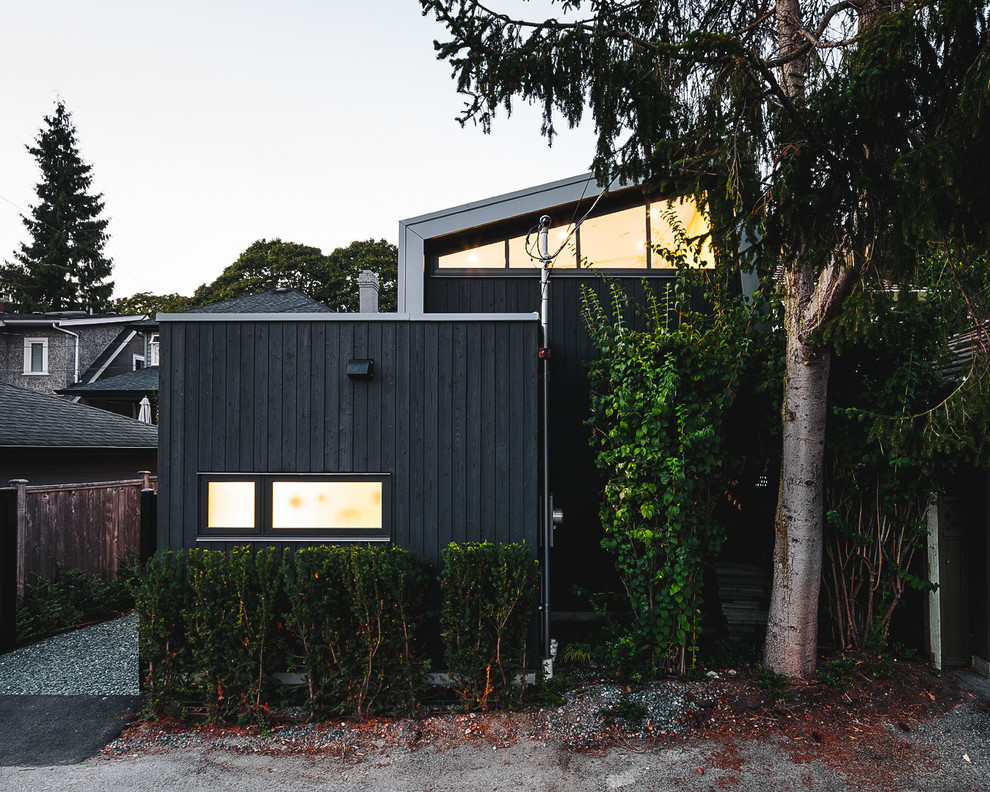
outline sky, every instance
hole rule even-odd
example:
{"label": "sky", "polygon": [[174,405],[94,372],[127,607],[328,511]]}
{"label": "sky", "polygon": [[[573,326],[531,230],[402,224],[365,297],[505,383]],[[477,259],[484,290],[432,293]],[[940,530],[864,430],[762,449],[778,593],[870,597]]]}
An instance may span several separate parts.
{"label": "sky", "polygon": [[[93,167],[93,192],[102,193],[111,237],[104,252],[113,259],[116,298],[140,292],[191,294],[199,284],[211,282],[255,240],[278,238],[331,251],[359,239],[397,240],[400,220],[586,172],[593,156],[594,138],[590,123],[575,131],[562,127],[551,148],[540,134],[539,112],[522,104],[496,117],[491,136],[455,120],[465,100],[456,91],[449,64],[436,60],[432,41],[445,35],[437,21],[421,15],[417,0],[236,0],[6,0],[0,9],[0,259],[9,260],[28,235],[21,219],[37,201],[38,166],[27,150],[60,98],[73,116],[80,156]],[[518,0],[495,1],[500,10],[520,7]]]}

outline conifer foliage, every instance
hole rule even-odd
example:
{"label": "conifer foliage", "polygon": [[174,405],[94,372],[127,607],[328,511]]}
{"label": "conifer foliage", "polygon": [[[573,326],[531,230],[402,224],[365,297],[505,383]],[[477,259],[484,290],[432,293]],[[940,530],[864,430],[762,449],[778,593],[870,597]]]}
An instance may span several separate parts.
{"label": "conifer foliage", "polygon": [[448,61],[465,104],[460,122],[477,121],[487,130],[498,112],[510,113],[516,100],[535,104],[542,112],[542,132],[551,140],[560,121],[572,126],[591,115],[598,137],[593,166],[600,183],[642,183],[649,191],[693,196],[710,211],[717,259],[730,265],[743,240],[772,287],[772,272],[783,270],[783,326],[788,340],[784,378],[780,493],[775,524],[774,583],[766,645],[766,666],[778,673],[802,678],[814,674],[822,544],[822,489],[830,350],[822,335],[842,313],[855,284],[908,283],[932,248],[980,251],[988,249],[987,154],[990,131],[990,3],[985,0],[763,0],[549,0],[556,15],[544,20],[521,19],[484,0],[420,0],[421,7],[446,27],[446,39],[434,43],[438,56]]}
{"label": "conifer foliage", "polygon": [[112,260],[104,256],[103,249],[108,239],[106,218],[101,217],[104,207],[102,194],[91,194],[92,168],[80,156],[71,115],[60,99],[53,115],[44,117],[45,124],[28,150],[37,160],[43,177],[36,187],[38,203],[22,218],[31,238],[14,253],[14,261],[0,268],[0,281],[5,292],[10,292],[21,311],[84,310],[104,311],[108,306],[112,290]]}

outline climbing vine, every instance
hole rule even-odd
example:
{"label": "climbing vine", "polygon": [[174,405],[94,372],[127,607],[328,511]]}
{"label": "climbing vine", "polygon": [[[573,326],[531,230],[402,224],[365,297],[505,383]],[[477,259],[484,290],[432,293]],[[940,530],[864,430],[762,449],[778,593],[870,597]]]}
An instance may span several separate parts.
{"label": "climbing vine", "polygon": [[725,532],[712,519],[713,507],[726,488],[724,420],[735,394],[740,367],[748,346],[745,313],[739,306],[704,317],[681,309],[687,298],[679,289],[651,299],[647,307],[636,310],[645,329],[634,329],[626,317],[631,306],[627,297],[614,283],[610,288],[611,304],[607,310],[589,289],[583,293],[583,317],[601,358],[590,366],[591,406],[589,422],[597,466],[605,478],[601,516],[604,532],[602,546],[612,554],[632,612],[628,661],[652,672],[685,670],[696,649],[700,626],[701,580],[705,562],[720,548]]}

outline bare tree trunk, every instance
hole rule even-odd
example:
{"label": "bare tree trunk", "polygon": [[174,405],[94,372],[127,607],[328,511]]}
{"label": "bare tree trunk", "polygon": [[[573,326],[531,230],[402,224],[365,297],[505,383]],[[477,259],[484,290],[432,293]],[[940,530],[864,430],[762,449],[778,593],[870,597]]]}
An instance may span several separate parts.
{"label": "bare tree trunk", "polygon": [[817,303],[812,298],[819,277],[809,267],[788,274],[785,313],[787,342],[784,395],[782,411],[783,437],[780,486],[775,526],[774,575],[765,651],[765,664],[773,670],[791,677],[803,677],[814,673],[816,661],[819,593],[821,584],[824,444],[826,416],[826,401],[830,356],[827,350],[803,342],[807,313]]}

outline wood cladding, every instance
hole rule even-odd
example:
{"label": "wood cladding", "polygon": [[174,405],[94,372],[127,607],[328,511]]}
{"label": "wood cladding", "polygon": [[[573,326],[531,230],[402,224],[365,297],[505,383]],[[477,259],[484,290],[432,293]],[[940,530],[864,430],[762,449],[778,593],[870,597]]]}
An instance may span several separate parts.
{"label": "wood cladding", "polygon": [[[327,318],[286,321],[235,317],[218,320],[162,321],[161,357],[159,547],[227,548],[232,542],[198,540],[197,474],[208,472],[306,473],[388,473],[392,478],[392,541],[437,564],[441,549],[452,541],[526,542],[535,553],[538,536],[538,322],[534,319],[425,321],[400,317],[362,321]],[[372,380],[352,380],[345,373],[350,359],[374,359]],[[275,543],[298,548],[307,542]]]}

